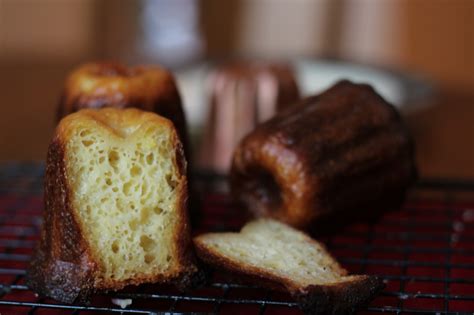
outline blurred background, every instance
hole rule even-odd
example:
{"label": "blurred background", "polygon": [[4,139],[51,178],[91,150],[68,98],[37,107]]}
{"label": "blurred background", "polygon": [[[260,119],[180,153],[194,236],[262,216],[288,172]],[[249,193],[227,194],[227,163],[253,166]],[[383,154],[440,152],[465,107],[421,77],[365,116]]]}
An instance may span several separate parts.
{"label": "blurred background", "polygon": [[[30,161],[43,160],[55,123],[55,113],[64,79],[69,71],[82,62],[93,60],[112,59],[132,64],[141,63],[162,63],[177,73],[204,61],[239,56],[250,56],[262,58],[300,58],[342,60],[389,69],[415,77],[432,87],[431,93],[408,104],[403,111],[417,142],[418,160],[422,176],[474,178],[474,0],[246,0],[112,0],[108,1],[80,0],[0,0],[0,161]],[[185,107],[193,123],[202,116],[203,108],[193,108],[186,96]],[[409,110],[410,106],[421,105],[415,110]]]}

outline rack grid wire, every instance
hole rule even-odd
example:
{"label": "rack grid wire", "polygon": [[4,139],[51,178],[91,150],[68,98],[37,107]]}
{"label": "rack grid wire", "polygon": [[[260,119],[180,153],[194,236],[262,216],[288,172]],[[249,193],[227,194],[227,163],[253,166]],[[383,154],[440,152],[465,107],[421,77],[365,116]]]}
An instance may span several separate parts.
{"label": "rack grid wire", "polygon": [[[358,314],[474,314],[474,182],[465,182],[434,179],[420,181],[410,194],[406,203],[400,211],[387,213],[375,223],[360,223],[352,224],[336,235],[320,238],[338,260],[352,273],[366,273],[380,276],[386,283],[385,290]],[[42,197],[42,184],[43,164],[3,163],[0,168],[0,314],[101,314],[110,313],[133,314],[284,314],[302,314],[296,304],[285,294],[262,289],[252,286],[229,282],[226,275],[215,273],[207,286],[182,294],[170,287],[160,287],[153,285],[145,285],[111,293],[94,296],[90,305],[66,305],[53,300],[38,297],[24,285],[24,277],[33,249],[38,239],[43,204]],[[202,200],[201,220],[194,232],[236,230],[244,224],[245,219],[226,193],[221,191],[223,178],[203,173],[196,176],[198,189],[206,192]],[[132,304],[123,309],[112,303],[112,299],[131,299]]]}

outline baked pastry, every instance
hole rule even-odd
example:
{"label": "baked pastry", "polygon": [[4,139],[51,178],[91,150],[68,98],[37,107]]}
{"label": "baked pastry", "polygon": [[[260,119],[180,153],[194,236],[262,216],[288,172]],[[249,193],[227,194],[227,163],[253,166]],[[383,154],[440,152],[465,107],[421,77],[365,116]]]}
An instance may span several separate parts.
{"label": "baked pastry", "polygon": [[413,144],[398,112],[368,85],[341,81],[320,95],[307,98],[297,105],[291,107],[259,126],[243,140],[235,152],[231,174],[231,188],[234,195],[257,217],[271,217],[285,222],[297,228],[311,228],[314,222],[329,216],[333,223],[348,217],[360,217],[399,207],[404,199],[405,192],[416,177]]}
{"label": "baked pastry", "polygon": [[187,196],[186,163],[178,136],[172,122],[155,114],[134,109],[118,109],[109,108],[100,110],[85,109],[68,116],[59,123],[48,151],[45,179],[45,210],[40,242],[28,271],[27,280],[29,287],[39,294],[67,303],[86,301],[89,294],[97,290],[118,290],[127,285],[137,285],[143,283],[155,283],[174,282],[184,287],[190,283],[197,269],[194,263],[186,206]]}
{"label": "baked pastry", "polygon": [[152,112],[169,119],[174,123],[183,144],[186,156],[190,160],[188,139],[186,122],[181,100],[173,75],[168,71],[156,65],[127,67],[119,63],[109,62],[85,63],[71,72],[65,82],[57,113],[58,121],[65,116],[84,108],[94,108],[111,107],[122,108],[133,107]]}
{"label": "baked pastry", "polygon": [[291,68],[286,64],[258,62],[246,62],[242,61],[219,65],[210,75],[208,84],[209,88],[210,108],[208,116],[200,158],[201,167],[224,173],[228,173],[232,160],[232,154],[238,142],[258,124],[270,118],[278,111],[297,101],[299,97],[299,90]]}
{"label": "baked pastry", "polygon": [[315,314],[343,314],[352,313],[356,307],[367,302],[379,291],[384,287],[383,282],[374,276],[360,275],[347,275],[347,271],[341,267],[322,245],[308,236],[286,225],[271,219],[260,219],[246,224],[239,233],[216,233],[204,234],[193,239],[199,258],[213,267],[231,272],[234,277],[252,282],[258,285],[290,293],[299,303],[302,309],[308,313]]}

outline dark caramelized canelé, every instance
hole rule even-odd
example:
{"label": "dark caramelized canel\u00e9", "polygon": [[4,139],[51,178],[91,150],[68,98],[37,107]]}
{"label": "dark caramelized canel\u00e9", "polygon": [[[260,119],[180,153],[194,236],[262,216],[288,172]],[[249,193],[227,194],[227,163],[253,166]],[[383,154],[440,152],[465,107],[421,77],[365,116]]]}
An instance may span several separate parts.
{"label": "dark caramelized canel\u00e9", "polygon": [[272,119],[258,126],[253,132],[246,136],[235,151],[231,173],[231,186],[233,193],[255,216],[272,217],[303,229],[311,228],[314,223],[323,218],[363,217],[367,215],[398,208],[404,200],[406,190],[416,177],[413,143],[397,111],[368,85],[341,81],[320,95],[310,97],[278,114]]}
{"label": "dark caramelized canel\u00e9", "polygon": [[133,107],[143,110],[153,112],[171,120],[176,128],[184,146],[186,156],[190,161],[188,138],[185,117],[180,96],[173,75],[168,71],[157,65],[127,67],[119,63],[109,62],[85,63],[72,71],[66,80],[58,108],[57,117],[58,121],[67,115],[84,108],[98,108],[107,107],[124,108]]}

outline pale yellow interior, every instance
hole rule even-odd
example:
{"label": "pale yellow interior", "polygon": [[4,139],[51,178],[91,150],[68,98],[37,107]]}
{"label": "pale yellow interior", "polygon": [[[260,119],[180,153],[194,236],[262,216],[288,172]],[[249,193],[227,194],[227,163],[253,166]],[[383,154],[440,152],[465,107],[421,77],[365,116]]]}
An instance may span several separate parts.
{"label": "pale yellow interior", "polygon": [[154,274],[158,272],[167,272],[171,267],[176,265],[176,245],[172,239],[177,223],[176,204],[178,196],[178,186],[181,182],[177,168],[174,163],[176,158],[170,128],[148,120],[137,123],[111,117],[109,121],[98,121],[91,117],[91,122],[82,124],[72,132],[67,143],[66,155],[68,180],[73,192],[72,201],[79,214],[86,233],[86,238],[94,253],[100,260],[100,266],[104,279],[119,280],[126,280],[140,274]]}
{"label": "pale yellow interior", "polygon": [[247,224],[240,233],[219,233],[209,234],[201,238],[204,243],[226,257],[242,265],[264,269],[267,272],[283,278],[288,278],[297,283],[306,285],[315,284],[327,284],[341,281],[342,275],[335,261],[322,246],[312,241],[304,234],[276,221],[268,219],[261,219]]}

